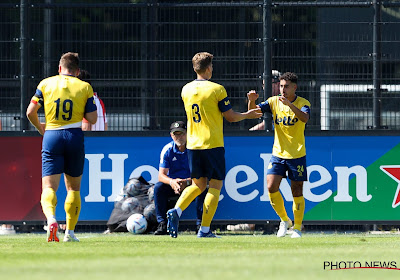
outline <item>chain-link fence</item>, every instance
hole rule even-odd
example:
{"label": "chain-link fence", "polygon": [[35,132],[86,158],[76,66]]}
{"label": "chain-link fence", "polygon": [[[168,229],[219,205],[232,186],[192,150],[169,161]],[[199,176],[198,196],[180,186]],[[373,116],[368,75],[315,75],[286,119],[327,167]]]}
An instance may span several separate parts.
{"label": "chain-link fence", "polygon": [[[336,130],[399,129],[400,57],[400,4],[396,1],[229,1],[118,1],[87,1],[80,3],[57,0],[32,1],[26,0],[0,3],[0,119],[3,130],[16,131],[29,127],[24,112],[29,101],[41,79],[57,74],[59,55],[68,51],[79,52],[81,60],[81,67],[91,72],[93,88],[104,101],[107,112],[110,131],[130,131],[167,129],[172,121],[186,118],[180,94],[183,85],[195,78],[191,63],[192,56],[198,51],[207,51],[215,55],[213,81],[225,86],[235,111],[245,111],[247,107],[246,94],[249,89],[256,89],[264,99],[272,94],[268,87],[263,93],[262,78],[272,76],[263,72],[275,69],[282,72],[290,71],[299,75],[298,94],[310,100],[313,108],[307,130]],[[225,123],[225,130],[245,131],[258,122],[251,120],[233,124]]]}

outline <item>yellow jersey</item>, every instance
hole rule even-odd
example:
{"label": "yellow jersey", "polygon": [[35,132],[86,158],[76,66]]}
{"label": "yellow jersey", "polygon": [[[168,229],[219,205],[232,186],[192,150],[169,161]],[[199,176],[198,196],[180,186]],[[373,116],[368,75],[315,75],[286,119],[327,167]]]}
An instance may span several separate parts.
{"label": "yellow jersey", "polygon": [[36,92],[31,101],[45,107],[44,108],[46,123],[46,130],[64,129],[81,127],[82,120],[85,113],[96,111],[97,107],[93,98],[93,90],[90,84],[79,79],[73,76],[60,74],[59,75],[47,78],[41,81],[38,86]]}
{"label": "yellow jersey", "polygon": [[223,117],[222,113],[231,109],[231,105],[224,87],[216,83],[205,80],[195,80],[183,86],[181,94],[187,117],[187,149],[198,150],[210,149],[220,147],[224,147],[223,130]]}
{"label": "yellow jersey", "polygon": [[[262,110],[263,113],[272,113],[274,124],[274,142],[272,154],[280,158],[287,159],[291,159],[300,158],[306,155],[305,140],[305,136],[304,134],[306,123],[299,120],[289,106],[285,105],[279,100],[279,96],[274,96],[269,98],[264,102],[258,105]],[[310,114],[310,102],[304,98],[297,96],[295,97],[297,98],[291,103],[305,113]]]}

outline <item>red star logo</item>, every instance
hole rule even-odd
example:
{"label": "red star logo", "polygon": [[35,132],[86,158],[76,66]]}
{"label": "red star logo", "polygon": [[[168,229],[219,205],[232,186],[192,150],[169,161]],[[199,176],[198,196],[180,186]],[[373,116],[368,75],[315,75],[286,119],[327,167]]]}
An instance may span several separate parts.
{"label": "red star logo", "polygon": [[394,180],[398,183],[397,189],[396,191],[392,205],[393,208],[395,208],[399,205],[400,205],[400,165],[390,165],[386,166],[380,166],[380,169],[383,171]]}

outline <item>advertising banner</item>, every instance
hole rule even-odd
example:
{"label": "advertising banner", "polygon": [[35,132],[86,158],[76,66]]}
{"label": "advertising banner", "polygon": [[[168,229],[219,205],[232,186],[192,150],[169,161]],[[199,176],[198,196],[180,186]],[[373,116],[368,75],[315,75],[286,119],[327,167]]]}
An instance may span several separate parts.
{"label": "advertising banner", "polygon": [[[306,140],[307,154],[307,165],[309,181],[304,184],[304,195],[306,202],[305,221],[396,221],[400,215],[400,145],[400,136],[307,136]],[[151,183],[157,183],[160,152],[164,145],[171,141],[171,137],[85,137],[86,159],[81,191],[82,201],[81,221],[104,221],[108,219],[113,208],[115,199],[129,178],[142,176]],[[273,136],[230,136],[225,138],[226,176],[220,198],[220,202],[214,220],[253,220],[274,220],[278,219],[269,202],[266,180],[266,170],[271,155]],[[40,137],[1,137],[0,142],[5,148],[1,162],[1,173],[3,180],[0,188],[3,195],[0,199],[0,221],[13,220],[44,220],[40,207],[41,180]],[[289,217],[293,218],[292,209],[292,198],[289,180],[282,180],[281,190]],[[62,181],[58,191],[57,220],[64,220],[65,185]],[[183,215],[182,219],[195,219],[194,210],[191,205]]]}

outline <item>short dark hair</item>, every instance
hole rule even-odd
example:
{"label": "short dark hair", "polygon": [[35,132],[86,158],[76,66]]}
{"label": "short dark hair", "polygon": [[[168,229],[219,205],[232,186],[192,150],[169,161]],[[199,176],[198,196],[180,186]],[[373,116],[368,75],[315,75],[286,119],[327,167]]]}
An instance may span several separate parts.
{"label": "short dark hair", "polygon": [[86,70],[81,69],[79,75],[77,76],[79,79],[88,83],[91,84],[91,77],[90,73]]}
{"label": "short dark hair", "polygon": [[78,53],[68,52],[61,56],[59,63],[60,66],[66,69],[70,72],[76,72],[79,68],[79,57]]}
{"label": "short dark hair", "polygon": [[195,54],[192,59],[193,68],[195,72],[201,74],[205,72],[208,67],[212,64],[213,55],[207,52],[201,52]]}
{"label": "short dark hair", "polygon": [[298,78],[298,77],[295,73],[289,72],[287,72],[283,74],[279,77],[279,80],[283,80],[292,82],[293,83],[297,84]]}

